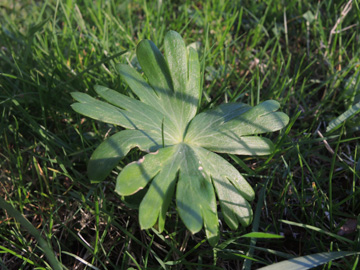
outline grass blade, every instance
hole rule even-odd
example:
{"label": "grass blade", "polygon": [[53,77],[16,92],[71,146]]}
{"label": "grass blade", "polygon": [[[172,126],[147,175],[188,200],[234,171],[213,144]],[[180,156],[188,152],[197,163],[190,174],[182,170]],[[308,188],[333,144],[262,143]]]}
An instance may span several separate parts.
{"label": "grass blade", "polygon": [[301,270],[309,269],[326,263],[336,259],[343,258],[343,257],[358,254],[360,254],[360,252],[345,252],[339,251],[341,252],[330,252],[320,253],[309,255],[288,260],[273,264],[272,265],[260,268],[259,270],[280,270],[284,269]]}
{"label": "grass blade", "polygon": [[338,117],[330,122],[326,129],[326,132],[329,132],[338,128],[342,122],[346,121],[346,120],[360,111],[360,102],[359,102],[353,106]]}
{"label": "grass blade", "polygon": [[51,247],[47,242],[40,234],[32,224],[18,211],[10,204],[5,201],[1,196],[0,198],[0,208],[5,209],[8,213],[10,215],[13,217],[36,239],[48,260],[50,264],[54,270],[62,270],[63,268],[61,264],[57,259]]}

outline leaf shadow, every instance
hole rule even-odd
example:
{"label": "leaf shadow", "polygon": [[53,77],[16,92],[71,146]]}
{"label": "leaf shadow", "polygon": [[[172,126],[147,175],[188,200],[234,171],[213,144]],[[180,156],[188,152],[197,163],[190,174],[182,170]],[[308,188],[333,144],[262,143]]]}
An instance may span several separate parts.
{"label": "leaf shadow", "polygon": [[[157,98],[161,99],[161,96],[167,96],[170,98],[180,99],[183,102],[188,103],[194,106],[198,106],[198,101],[199,99],[186,93],[182,92],[174,91],[173,89],[169,89],[158,87],[154,88],[151,84],[145,81],[138,80],[137,78],[133,76],[129,73],[125,71],[121,71],[128,77],[132,79],[131,80],[135,81],[141,85],[142,85],[144,89],[146,89],[151,88],[154,92]],[[155,107],[154,107],[154,109],[159,109]],[[171,84],[172,86],[172,81]]]}
{"label": "leaf shadow", "polygon": [[[217,177],[212,177],[212,181],[217,183],[213,185],[217,186],[215,188],[218,200],[220,203],[221,208],[224,213],[232,213],[235,211],[230,206],[245,208],[249,208],[250,205],[243,195],[241,191],[236,188],[231,182],[230,180],[226,178],[220,179]],[[237,195],[243,197],[244,204],[240,204],[231,200],[230,199]],[[250,215],[246,216],[242,215],[241,218],[245,220],[247,219],[250,220],[252,219],[251,211],[249,211]],[[220,196],[221,192],[218,189],[220,188],[224,189],[227,191],[225,196]]]}

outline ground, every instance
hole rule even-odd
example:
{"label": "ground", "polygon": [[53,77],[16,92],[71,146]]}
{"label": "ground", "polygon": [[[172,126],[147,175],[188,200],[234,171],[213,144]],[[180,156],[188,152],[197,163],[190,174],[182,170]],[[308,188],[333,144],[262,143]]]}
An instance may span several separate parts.
{"label": "ground", "polygon": [[[1,108],[0,137],[0,196],[23,214],[48,242],[57,256],[68,269],[127,269],[131,267],[142,269],[255,269],[289,258],[330,251],[360,251],[359,118],[355,113],[345,121],[340,121],[335,130],[327,131],[330,122],[359,102],[359,26],[360,10],[357,1],[171,1],[26,1],[4,1],[0,5],[0,100]],[[70,106],[74,101],[69,93],[80,91],[96,97],[93,85],[102,84],[127,95],[132,94],[114,69],[117,63],[127,63],[139,69],[135,53],[136,44],[144,38],[151,39],[161,50],[165,33],[171,29],[180,33],[186,42],[198,50],[201,63],[203,92],[200,112],[225,102],[243,102],[253,106],[270,98],[279,101],[283,112],[290,116],[290,123],[284,131],[265,135],[277,144],[272,156],[256,157],[224,155],[247,179],[257,194],[253,203],[254,219],[251,226],[232,231],[221,221],[221,238],[218,246],[213,248],[206,241],[204,232],[191,235],[180,221],[173,203],[168,214],[165,232],[159,234],[156,229],[140,230],[135,198],[122,198],[114,192],[116,175],[128,163],[144,155],[134,149],[105,181],[99,184],[90,184],[86,172],[86,165],[93,150],[107,137],[121,128],[79,116]],[[4,269],[51,269],[34,237],[8,211],[0,210],[0,266]],[[349,256],[325,265],[326,269],[357,269],[358,256]],[[252,239],[239,237],[252,231],[271,233],[285,237],[280,239]]]}

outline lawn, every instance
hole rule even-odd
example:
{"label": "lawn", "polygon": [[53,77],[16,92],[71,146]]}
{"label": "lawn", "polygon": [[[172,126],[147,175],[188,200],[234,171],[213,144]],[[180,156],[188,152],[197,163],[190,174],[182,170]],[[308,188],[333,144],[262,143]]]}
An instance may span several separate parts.
{"label": "lawn", "polygon": [[[0,145],[0,269],[55,269],[57,264],[66,269],[255,269],[306,255],[309,266],[324,263],[316,269],[358,269],[360,250],[360,116],[360,77],[359,38],[360,4],[356,1],[223,1],[219,0],[205,1],[121,1],[23,0],[19,1],[3,0],[0,4],[0,100],[1,108]],[[157,226],[142,231],[139,222],[139,205],[144,193],[124,197],[115,192],[116,179],[126,165],[143,157],[145,153],[133,148],[102,183],[91,183],[87,171],[87,165],[93,152],[105,139],[122,130],[120,126],[97,121],[76,112],[70,107],[75,101],[71,93],[81,92],[100,99],[94,85],[104,85],[124,95],[137,98],[119,74],[116,66],[120,63],[129,65],[142,72],[135,46],[143,39],[150,39],[163,53],[165,35],[170,29],[175,31],[199,54],[202,93],[198,112],[205,112],[225,103],[239,102],[255,106],[267,100],[280,102],[280,110],[290,117],[288,125],[282,130],[261,135],[272,140],[275,146],[271,154],[263,156],[250,156],[221,153],[221,157],[229,162],[244,176],[255,192],[255,199],[250,203],[254,213],[251,225],[233,230],[226,223],[218,206],[220,236],[217,245],[209,245],[204,229],[194,234],[189,231],[179,215],[175,197],[170,204],[163,233]],[[296,269],[308,269],[299,262]]]}

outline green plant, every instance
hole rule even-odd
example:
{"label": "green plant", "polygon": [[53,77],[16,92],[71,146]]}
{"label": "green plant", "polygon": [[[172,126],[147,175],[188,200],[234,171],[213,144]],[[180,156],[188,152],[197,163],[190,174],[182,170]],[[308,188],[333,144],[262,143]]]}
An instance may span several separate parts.
{"label": "green plant", "polygon": [[280,130],[288,123],[288,115],[278,111],[279,103],[273,100],[266,101],[254,107],[241,103],[229,103],[196,115],[200,103],[201,91],[200,65],[196,51],[187,47],[178,32],[171,31],[166,34],[164,44],[165,59],[153,42],[146,40],[141,41],[137,47],[137,57],[147,81],[131,67],[121,64],[117,65],[117,69],[124,80],[139,99],[134,99],[103,86],[95,86],[97,94],[113,105],[95,99],[84,93],[74,92],[73,97],[79,102],[72,105],[73,109],[79,113],[97,120],[121,126],[127,129],[119,132],[100,144],[91,157],[88,166],[89,177],[94,182],[102,181],[132,148],[137,147],[142,151],[151,152],[138,161],[128,164],[117,177],[116,190],[120,195],[129,196],[149,185],[148,190],[139,207],[139,220],[142,229],[152,228],[157,222],[160,232],[164,229],[166,214],[173,195],[176,189],[176,203],[179,214],[186,227],[193,233],[199,232],[204,224],[208,241],[213,245],[217,243],[219,235],[216,196],[219,202],[225,222],[232,229],[238,228],[239,224],[246,226],[252,222],[252,211],[249,201],[254,200],[254,192],[252,188],[237,170],[226,159],[212,152],[242,155],[266,155],[272,152],[274,144],[268,139],[251,135]]}

